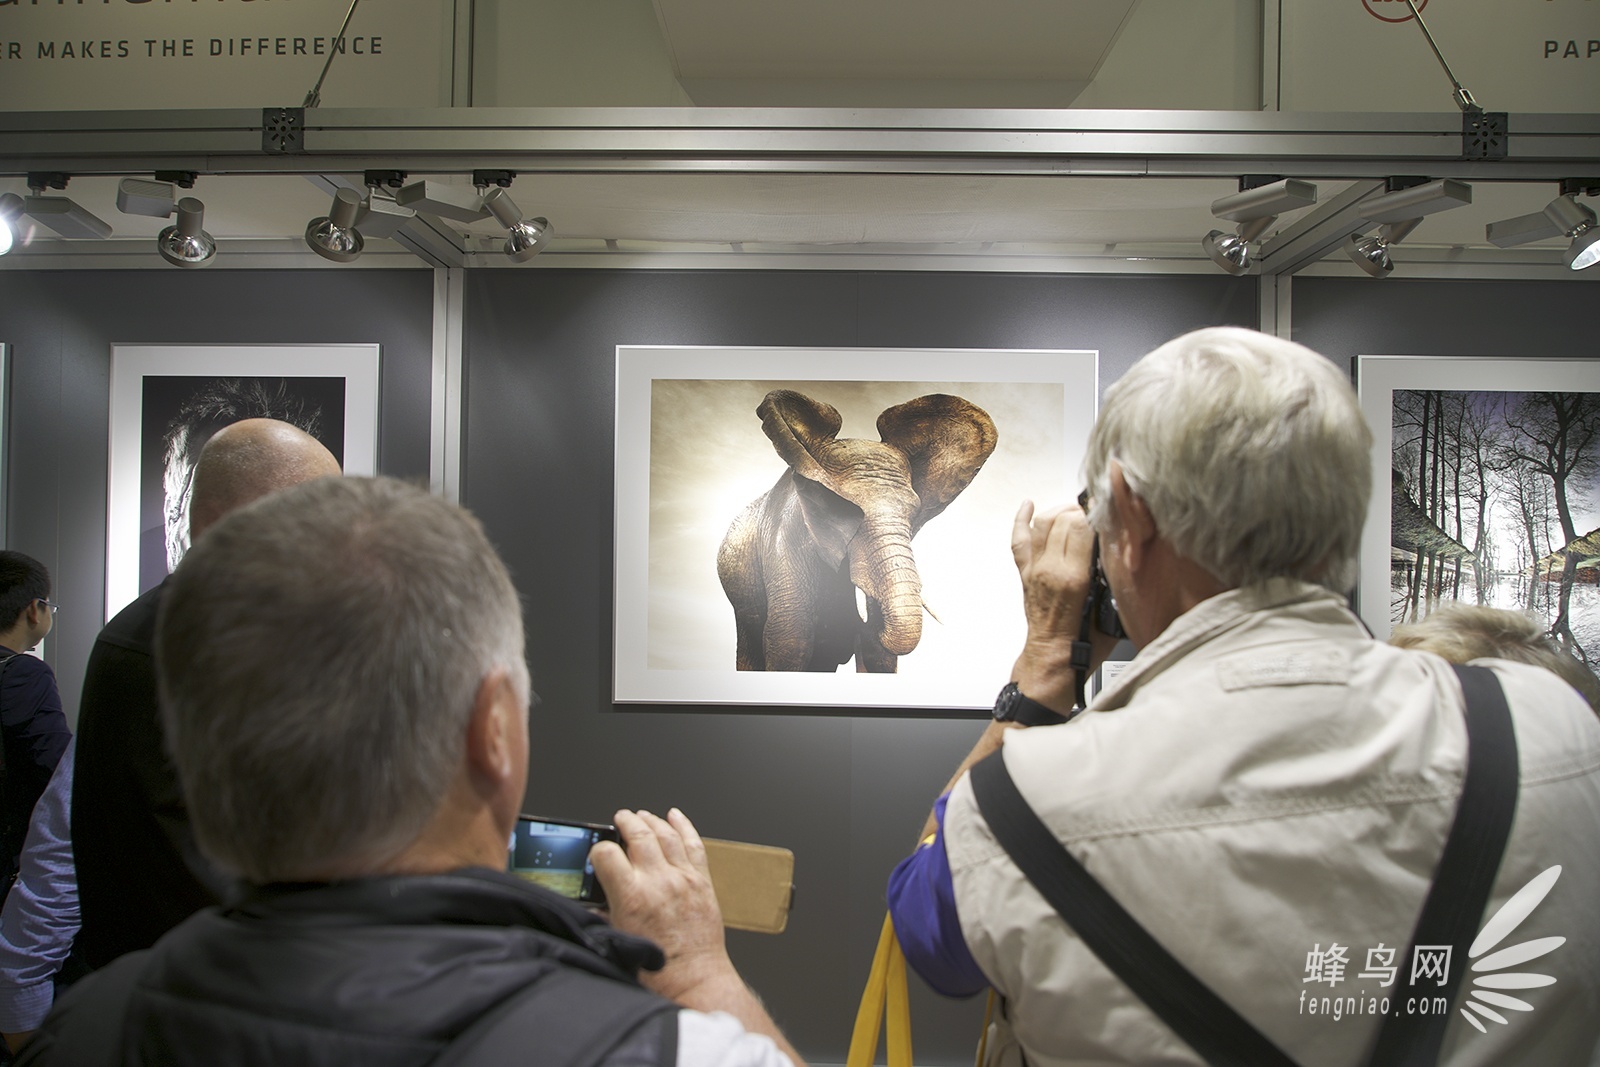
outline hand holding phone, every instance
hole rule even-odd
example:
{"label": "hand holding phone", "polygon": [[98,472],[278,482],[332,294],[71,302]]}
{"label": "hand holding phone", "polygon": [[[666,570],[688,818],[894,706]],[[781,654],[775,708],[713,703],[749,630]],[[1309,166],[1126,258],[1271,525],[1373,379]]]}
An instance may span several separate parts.
{"label": "hand holding phone", "polygon": [[664,951],[669,964],[660,972],[640,977],[647,988],[687,1006],[686,994],[708,982],[717,984],[734,972],[726,953],[720,908],[710,876],[704,845],[689,819],[674,808],[664,819],[644,811],[618,811],[614,817],[626,848],[607,848],[597,855],[597,865],[610,891],[608,907],[611,920],[618,929],[654,940]]}

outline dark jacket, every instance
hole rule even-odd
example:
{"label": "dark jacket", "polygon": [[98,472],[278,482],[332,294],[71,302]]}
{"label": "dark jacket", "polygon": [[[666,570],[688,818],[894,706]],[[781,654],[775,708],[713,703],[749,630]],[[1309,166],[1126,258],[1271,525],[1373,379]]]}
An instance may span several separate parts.
{"label": "dark jacket", "polygon": [[0,695],[0,781],[0,881],[8,886],[10,875],[14,874],[33,808],[44,791],[61,756],[71,738],[52,669],[40,659],[0,646]]}
{"label": "dark jacket", "polygon": [[220,902],[231,885],[197,851],[177,775],[166,751],[158,703],[153,648],[156,619],[164,584],[142,595],[111,620],[99,634],[89,658],[80,705],[71,826],[83,921],[78,945],[88,965],[100,968],[125,952],[149,947],[164,933],[201,908]]}
{"label": "dark jacket", "polygon": [[[509,875],[479,868],[439,876],[378,878],[330,885],[266,887],[231,907],[206,909],[174,929],[150,951],[131,955],[79,983],[63,999],[26,1049],[20,1063],[260,1067],[293,1064],[297,1067],[423,1067],[442,1055],[451,1063],[601,1064],[626,1067],[675,1062],[678,1007],[636,985],[637,969],[662,963],[657,946],[620,933],[587,910]],[[84,1059],[73,1054],[90,1040],[113,1052]],[[126,990],[108,1001],[104,991],[119,985]],[[469,1045],[476,1054],[453,1060]]]}

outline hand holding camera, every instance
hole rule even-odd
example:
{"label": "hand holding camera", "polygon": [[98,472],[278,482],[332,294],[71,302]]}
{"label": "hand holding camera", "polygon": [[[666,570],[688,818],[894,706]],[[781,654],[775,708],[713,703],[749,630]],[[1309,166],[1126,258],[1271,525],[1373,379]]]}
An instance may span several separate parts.
{"label": "hand holding camera", "polygon": [[1101,664],[1123,634],[1098,556],[1098,539],[1086,520],[1084,493],[1078,502],[1036,513],[1032,501],[1024,501],[1016,516],[1010,545],[1022,581],[1027,632],[1025,646],[1014,667],[1013,678],[1021,691],[1033,700],[1063,714],[1081,703],[1083,680]]}

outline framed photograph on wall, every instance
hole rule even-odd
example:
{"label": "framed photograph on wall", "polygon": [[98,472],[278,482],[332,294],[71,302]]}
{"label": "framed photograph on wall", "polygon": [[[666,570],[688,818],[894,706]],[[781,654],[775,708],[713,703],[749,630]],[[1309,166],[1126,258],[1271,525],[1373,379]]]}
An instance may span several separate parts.
{"label": "framed photograph on wall", "polygon": [[251,417],[272,417],[300,426],[327,446],[348,473],[370,475],[376,471],[379,382],[378,344],[264,346],[112,345],[111,366],[106,601],[106,619],[159,582],[177,565],[188,545],[188,507],[194,463],[202,447],[222,426]]}
{"label": "framed photograph on wall", "polygon": [[1455,601],[1527,612],[1539,619],[1550,634],[1591,665],[1600,665],[1600,368],[1600,360],[1414,356],[1358,356],[1357,382],[1361,405],[1374,433],[1373,494],[1362,542],[1359,605],[1362,616],[1378,637],[1386,638],[1394,625],[1419,620],[1444,603]]}
{"label": "framed photograph on wall", "polygon": [[615,627],[614,699],[620,703],[919,709],[988,709],[1007,677],[1024,635],[1020,586],[1008,546],[1015,512],[1025,497],[1045,507],[1075,498],[1082,455],[1098,404],[1096,351],[735,348],[622,346],[617,351]]}

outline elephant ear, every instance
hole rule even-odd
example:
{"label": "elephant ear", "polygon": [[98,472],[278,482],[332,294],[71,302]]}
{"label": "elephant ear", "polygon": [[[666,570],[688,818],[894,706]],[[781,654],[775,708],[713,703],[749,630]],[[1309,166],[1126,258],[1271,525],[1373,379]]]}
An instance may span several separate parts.
{"label": "elephant ear", "polygon": [[883,411],[876,423],[882,440],[907,454],[913,486],[922,503],[912,518],[912,533],[943,511],[970,483],[997,446],[998,434],[992,419],[984,410],[961,397],[931,393]]}
{"label": "elephant ear", "polygon": [[806,478],[834,489],[832,478],[821,459],[822,453],[834,444],[843,422],[839,412],[832,406],[791,390],[775,390],[768,393],[757,409],[765,433],[772,442],[778,455],[794,470]]}
{"label": "elephant ear", "polygon": [[842,426],[842,419],[836,408],[791,390],[774,390],[767,395],[757,409],[767,436],[772,442],[778,455],[790,466],[797,491],[797,498],[815,552],[830,568],[841,566],[848,545],[861,525],[862,515],[836,492],[841,488],[823,455],[836,445],[836,436]]}

